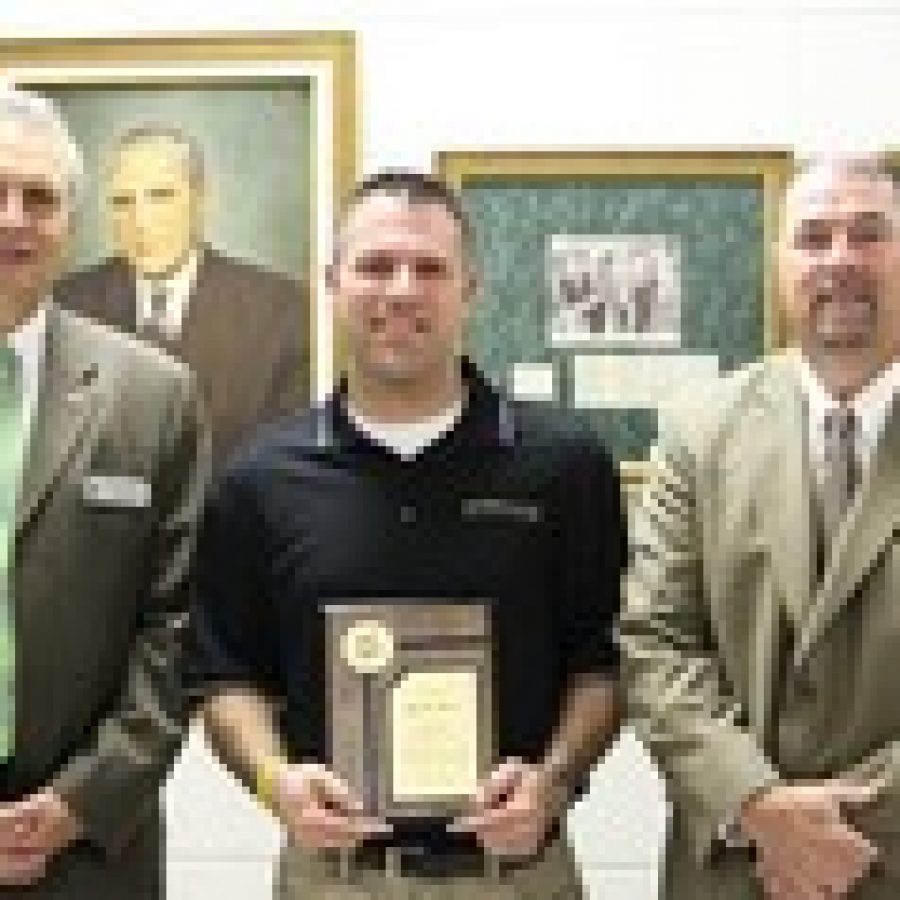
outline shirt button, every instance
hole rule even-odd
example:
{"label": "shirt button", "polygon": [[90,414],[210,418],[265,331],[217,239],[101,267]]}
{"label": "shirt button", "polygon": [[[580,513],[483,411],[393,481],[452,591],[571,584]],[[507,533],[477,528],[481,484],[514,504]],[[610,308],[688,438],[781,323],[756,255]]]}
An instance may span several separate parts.
{"label": "shirt button", "polygon": [[417,513],[415,506],[405,505],[400,507],[400,521],[404,524],[412,524],[416,521]]}

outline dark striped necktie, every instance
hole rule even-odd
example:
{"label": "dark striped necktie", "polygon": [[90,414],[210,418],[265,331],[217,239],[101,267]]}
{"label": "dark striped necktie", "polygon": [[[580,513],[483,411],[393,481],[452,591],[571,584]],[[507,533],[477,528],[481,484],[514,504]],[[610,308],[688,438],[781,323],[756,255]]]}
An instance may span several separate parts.
{"label": "dark striped necktie", "polygon": [[826,414],[824,422],[824,476],[822,488],[822,515],[824,547],[830,547],[858,489],[861,478],[861,469],[858,449],[859,427],[858,417],[851,405],[840,404]]}

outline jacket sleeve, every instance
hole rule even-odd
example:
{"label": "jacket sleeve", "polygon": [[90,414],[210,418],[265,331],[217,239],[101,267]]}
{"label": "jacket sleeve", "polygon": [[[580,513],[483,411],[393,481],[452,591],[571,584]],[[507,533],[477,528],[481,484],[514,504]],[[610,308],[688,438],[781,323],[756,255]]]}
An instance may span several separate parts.
{"label": "jacket sleeve", "polygon": [[667,779],[670,796],[684,821],[699,864],[708,863],[715,841],[744,798],[778,778],[778,773],[745,726],[745,714],[721,668],[704,594],[701,523],[696,460],[675,427],[663,427],[652,458],[654,473],[646,488],[642,504],[633,517],[632,540],[633,565],[628,577],[620,633],[629,712],[639,735]]}
{"label": "jacket sleeve", "polygon": [[882,834],[891,835],[894,841],[900,826],[900,740],[893,740],[871,753],[858,764],[838,777],[849,782],[873,788],[872,800],[853,812],[854,821],[878,843]]}
{"label": "jacket sleeve", "polygon": [[193,383],[185,376],[171,393],[162,427],[162,446],[154,491],[157,521],[152,552],[152,578],[142,598],[121,692],[110,710],[49,784],[70,806],[83,824],[86,838],[111,853],[125,846],[142,818],[147,805],[155,800],[183,738],[189,712],[182,683],[181,654],[189,607],[189,576],[196,531],[209,462],[208,436],[199,415]]}
{"label": "jacket sleeve", "polygon": [[614,636],[614,624],[620,612],[622,575],[627,556],[627,533],[625,512],[622,506],[621,487],[615,465],[604,450],[592,442],[580,441],[570,451],[561,478],[562,483],[560,535],[561,563],[557,578],[560,605],[563,671],[566,678],[588,673],[597,673],[618,679],[619,649]]}

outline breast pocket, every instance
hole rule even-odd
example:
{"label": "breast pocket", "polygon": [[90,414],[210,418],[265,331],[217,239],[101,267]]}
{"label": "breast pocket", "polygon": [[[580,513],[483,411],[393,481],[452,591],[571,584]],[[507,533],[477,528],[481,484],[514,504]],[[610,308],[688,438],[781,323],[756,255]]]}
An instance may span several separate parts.
{"label": "breast pocket", "polygon": [[[120,583],[127,582],[143,573],[146,555],[154,529],[155,508],[152,501],[152,488],[148,482],[129,474],[87,471],[80,479],[75,479],[68,487],[70,502],[65,506],[69,511],[71,529],[77,533],[72,535],[72,556],[79,555],[81,559],[73,559],[73,565],[89,566],[95,563],[106,569],[108,578],[114,576]],[[64,525],[67,512],[62,508],[58,521]]]}
{"label": "breast pocket", "polygon": [[458,521],[461,535],[459,545],[463,549],[472,571],[488,576],[498,584],[510,583],[519,584],[530,579],[548,577],[544,567],[548,558],[550,524],[542,505],[530,499],[505,499],[501,501],[483,498],[471,498],[462,500]]}
{"label": "breast pocket", "polygon": [[152,494],[152,484],[142,477],[123,474],[112,474],[88,472],[82,478],[80,482],[82,498],[86,504],[94,507],[128,509],[143,509],[151,506]]}
{"label": "breast pocket", "polygon": [[149,583],[153,506],[104,502],[104,497],[84,488],[84,476],[71,470],[55,485],[35,514],[17,549],[19,556],[19,586],[26,601],[21,604],[23,633],[42,634],[53,628],[55,670],[76,681],[90,694],[99,697],[112,674],[121,670]]}

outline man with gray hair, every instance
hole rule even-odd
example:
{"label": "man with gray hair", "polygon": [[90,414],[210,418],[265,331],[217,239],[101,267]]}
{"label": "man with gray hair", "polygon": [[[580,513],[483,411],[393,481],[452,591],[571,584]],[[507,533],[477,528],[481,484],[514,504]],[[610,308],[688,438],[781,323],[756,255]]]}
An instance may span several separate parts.
{"label": "man with gray hair", "polygon": [[778,246],[784,313],[795,346],[737,371],[703,394],[677,402],[663,419],[654,458],[658,468],[634,523],[634,559],[621,626],[632,714],[649,749],[667,778],[673,810],[664,895],[674,900],[774,898],[892,900],[900,895],[900,551],[900,408],[900,224],[897,189],[877,159],[837,158],[817,162],[799,175],[785,197]]}
{"label": "man with gray hair", "polygon": [[72,206],[80,165],[78,152],[50,103],[31,94],[0,92],[0,895],[35,900],[148,900],[162,896],[160,857],[163,843],[158,794],[184,733],[186,710],[178,672],[187,608],[188,567],[209,458],[192,377],[186,368],[155,349],[61,309],[50,298],[70,237]]}
{"label": "man with gray hair", "polygon": [[190,135],[172,124],[146,123],[129,128],[112,144],[103,170],[105,211],[113,255],[98,264],[62,280],[56,291],[60,304],[161,346],[188,364],[197,375],[212,429],[214,460],[220,462],[242,437],[256,426],[306,404],[310,379],[308,293],[300,282],[262,266],[228,256],[205,241],[204,234],[209,192],[202,149]]}

